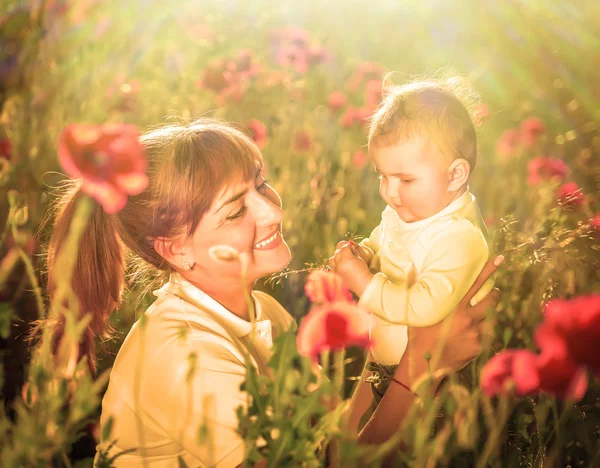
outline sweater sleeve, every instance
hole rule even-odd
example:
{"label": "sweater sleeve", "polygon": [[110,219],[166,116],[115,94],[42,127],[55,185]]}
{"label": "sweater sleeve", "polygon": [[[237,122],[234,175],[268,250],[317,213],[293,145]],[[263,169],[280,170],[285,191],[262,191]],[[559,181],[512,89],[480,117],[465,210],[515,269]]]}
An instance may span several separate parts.
{"label": "sweater sleeve", "polygon": [[[448,315],[458,304],[475,280],[488,259],[489,251],[484,235],[466,219],[456,219],[435,235],[417,278],[412,284],[394,284],[382,273],[377,273],[368,285],[358,303],[385,322],[413,326],[424,327],[436,324]],[[477,297],[481,298],[493,288],[493,281],[488,281],[482,288]]]}

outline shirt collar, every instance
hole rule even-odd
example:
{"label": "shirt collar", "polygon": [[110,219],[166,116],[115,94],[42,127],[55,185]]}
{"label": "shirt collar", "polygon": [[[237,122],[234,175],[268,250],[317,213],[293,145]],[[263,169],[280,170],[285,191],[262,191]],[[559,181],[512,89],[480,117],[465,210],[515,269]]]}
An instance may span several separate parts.
{"label": "shirt collar", "polygon": [[409,223],[402,220],[394,209],[388,206],[384,210],[382,217],[390,226],[397,226],[403,229],[411,230],[419,228],[429,224],[445,216],[449,215],[462,209],[472,202],[475,202],[475,196],[469,191],[469,187],[467,187],[466,191],[443,209],[430,217]]}
{"label": "shirt collar", "polygon": [[[227,329],[235,336],[239,338],[246,336],[252,331],[253,326],[252,322],[244,320],[227,309],[221,304],[210,296],[186,280],[179,273],[172,273],[168,282],[160,289],[153,292],[154,296],[161,297],[168,293],[174,294],[199,309],[211,315],[220,324]],[[252,293],[251,297],[253,302],[256,318],[256,328],[260,330],[265,329],[270,329],[270,320],[264,318],[263,309],[259,300]],[[194,314],[186,314],[185,320],[194,321]]]}

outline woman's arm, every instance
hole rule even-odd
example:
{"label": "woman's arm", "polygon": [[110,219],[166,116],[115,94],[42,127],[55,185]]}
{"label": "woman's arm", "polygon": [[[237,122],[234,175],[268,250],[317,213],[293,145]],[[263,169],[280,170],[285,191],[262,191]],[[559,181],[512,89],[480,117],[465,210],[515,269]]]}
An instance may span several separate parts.
{"label": "woman's arm", "polygon": [[471,288],[459,304],[453,314],[442,322],[431,327],[411,329],[410,343],[398,366],[394,378],[404,385],[392,381],[378,407],[359,435],[358,440],[360,444],[379,444],[385,442],[400,428],[416,398],[416,394],[402,385],[410,386],[428,372],[428,362],[424,357],[426,352],[435,353],[443,335],[444,336],[438,368],[455,372],[461,369],[480,353],[480,332],[488,309],[496,307],[499,301],[499,292],[496,288],[480,302],[474,306],[470,306],[470,300],[504,260],[500,255],[487,263]]}
{"label": "woman's arm", "polygon": [[[408,414],[416,398],[416,395],[402,386],[392,381],[375,411],[358,436],[358,440],[359,444],[380,444],[386,441],[398,430]],[[400,362],[394,378],[402,382],[402,378],[406,379],[408,375],[408,364],[409,360],[403,357]]]}
{"label": "woman's arm", "polygon": [[367,363],[373,359],[372,353],[369,352],[357,385],[353,393],[347,415],[347,426],[353,433],[357,433],[360,420],[371,404],[373,397],[371,386],[365,381],[370,373],[367,369]]}

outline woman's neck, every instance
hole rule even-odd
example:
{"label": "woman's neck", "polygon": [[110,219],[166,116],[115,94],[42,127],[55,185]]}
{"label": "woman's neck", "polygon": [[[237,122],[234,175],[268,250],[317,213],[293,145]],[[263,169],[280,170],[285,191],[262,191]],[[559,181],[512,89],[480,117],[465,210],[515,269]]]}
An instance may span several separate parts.
{"label": "woman's neck", "polygon": [[199,280],[194,278],[186,278],[189,282],[221,304],[228,310],[237,316],[247,321],[251,321],[248,304],[248,300],[251,296],[254,282],[249,283],[245,286],[240,282],[239,278],[235,279],[230,282],[225,281],[221,278],[217,281],[206,279]]}

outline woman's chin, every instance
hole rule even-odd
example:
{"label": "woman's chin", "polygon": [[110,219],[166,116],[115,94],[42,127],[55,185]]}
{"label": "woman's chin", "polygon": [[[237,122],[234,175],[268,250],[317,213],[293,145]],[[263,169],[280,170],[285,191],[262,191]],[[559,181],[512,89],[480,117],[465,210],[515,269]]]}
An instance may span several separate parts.
{"label": "woman's chin", "polygon": [[[271,251],[266,251],[263,259],[261,260],[259,269],[261,273],[260,278],[272,274],[277,273],[284,269],[290,262],[291,258],[291,252],[288,245],[283,241],[277,248]],[[258,260],[257,255],[254,260]]]}

